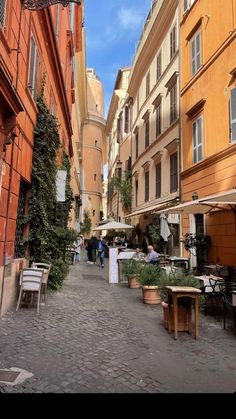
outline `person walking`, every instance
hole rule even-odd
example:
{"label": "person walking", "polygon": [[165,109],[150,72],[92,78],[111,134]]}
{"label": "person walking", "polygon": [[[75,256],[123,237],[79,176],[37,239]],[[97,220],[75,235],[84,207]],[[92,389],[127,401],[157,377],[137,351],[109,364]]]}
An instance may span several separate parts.
{"label": "person walking", "polygon": [[82,236],[79,236],[79,237],[75,244],[75,262],[79,263],[80,261],[80,256],[81,248],[83,244],[83,240]]}
{"label": "person walking", "polygon": [[105,253],[106,243],[102,236],[99,237],[101,238],[99,238],[97,247],[98,253],[99,258],[101,267],[104,268],[104,261]]}

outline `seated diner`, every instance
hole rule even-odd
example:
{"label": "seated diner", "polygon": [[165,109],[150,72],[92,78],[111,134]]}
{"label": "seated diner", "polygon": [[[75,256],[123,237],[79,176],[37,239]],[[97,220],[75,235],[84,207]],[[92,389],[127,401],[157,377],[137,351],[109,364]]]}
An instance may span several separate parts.
{"label": "seated diner", "polygon": [[149,245],[148,248],[148,253],[145,259],[145,262],[148,263],[155,264],[159,263],[159,253],[158,253],[154,250],[153,246]]}

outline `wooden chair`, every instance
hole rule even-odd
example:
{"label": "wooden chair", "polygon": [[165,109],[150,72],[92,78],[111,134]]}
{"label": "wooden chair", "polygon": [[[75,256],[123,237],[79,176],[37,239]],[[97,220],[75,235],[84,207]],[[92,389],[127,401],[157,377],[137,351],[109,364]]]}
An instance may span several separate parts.
{"label": "wooden chair", "polygon": [[37,313],[39,313],[39,306],[41,291],[41,287],[44,271],[43,269],[25,268],[26,269],[22,269],[20,276],[20,291],[16,309],[17,312],[18,310],[22,301],[22,297],[27,293],[31,293],[32,298],[34,294],[34,293],[38,293],[37,304]]}
{"label": "wooden chair", "polygon": [[46,304],[46,294],[48,279],[50,271],[52,265],[50,264],[45,263],[41,262],[33,262],[32,264],[32,268],[36,268],[43,269],[44,271],[42,282],[42,295],[44,295],[44,301]]}

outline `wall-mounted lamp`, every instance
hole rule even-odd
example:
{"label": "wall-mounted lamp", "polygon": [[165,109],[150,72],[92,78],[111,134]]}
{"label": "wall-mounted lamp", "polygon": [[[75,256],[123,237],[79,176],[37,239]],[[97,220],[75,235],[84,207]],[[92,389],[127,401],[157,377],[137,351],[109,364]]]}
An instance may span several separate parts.
{"label": "wall-mounted lamp", "polygon": [[198,193],[197,192],[193,192],[192,196],[192,200],[198,200]]}
{"label": "wall-mounted lamp", "polygon": [[117,169],[122,169],[122,163],[119,159],[116,164]]}

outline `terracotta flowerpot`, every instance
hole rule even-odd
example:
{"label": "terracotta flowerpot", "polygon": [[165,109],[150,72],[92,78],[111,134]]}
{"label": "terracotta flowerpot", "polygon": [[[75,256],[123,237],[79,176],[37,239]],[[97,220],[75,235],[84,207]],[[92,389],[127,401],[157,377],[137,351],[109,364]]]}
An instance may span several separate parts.
{"label": "terracotta flowerpot", "polygon": [[136,275],[129,275],[127,276],[128,282],[128,287],[133,289],[140,288],[140,285],[137,280]]}
{"label": "terracotta flowerpot", "polygon": [[143,295],[143,302],[146,304],[157,304],[161,303],[161,299],[160,295],[157,290],[158,290],[158,286],[144,286],[142,287]]}
{"label": "terracotta flowerpot", "polygon": [[[178,304],[178,331],[188,331],[189,329],[189,321],[190,321],[188,312],[187,307],[182,306]],[[164,325],[167,330],[168,330],[169,321],[169,317],[168,304],[162,301],[161,305],[163,309],[164,319]],[[171,331],[175,330],[174,329],[173,312],[173,306],[171,306],[170,320],[171,326]]]}

